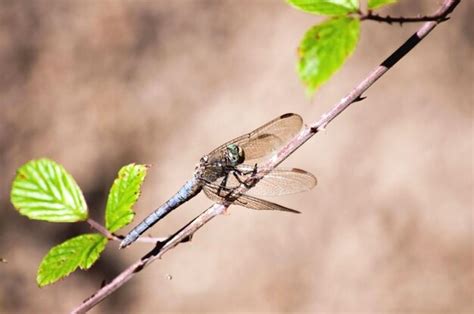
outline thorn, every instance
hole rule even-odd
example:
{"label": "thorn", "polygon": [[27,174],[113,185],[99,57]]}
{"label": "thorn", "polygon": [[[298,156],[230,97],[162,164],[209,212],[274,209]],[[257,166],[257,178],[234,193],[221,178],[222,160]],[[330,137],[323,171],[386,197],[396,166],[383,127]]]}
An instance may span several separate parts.
{"label": "thorn", "polygon": [[188,235],[187,237],[183,238],[184,239],[180,242],[184,243],[187,242],[191,242],[193,237],[192,235]]}
{"label": "thorn", "polygon": [[317,127],[316,131],[318,132],[322,132],[326,131],[326,128],[328,123],[325,123],[323,124],[318,127]]}
{"label": "thorn", "polygon": [[444,17],[443,17],[439,19],[438,23],[441,23],[449,20],[451,18],[448,16]]}
{"label": "thorn", "polygon": [[368,97],[360,95],[353,101],[353,103],[362,101],[366,99]]}
{"label": "thorn", "polygon": [[[167,242],[160,242],[158,241],[155,246],[154,250],[158,250],[158,251],[162,249],[166,243]],[[161,257],[160,258],[161,260]]]}

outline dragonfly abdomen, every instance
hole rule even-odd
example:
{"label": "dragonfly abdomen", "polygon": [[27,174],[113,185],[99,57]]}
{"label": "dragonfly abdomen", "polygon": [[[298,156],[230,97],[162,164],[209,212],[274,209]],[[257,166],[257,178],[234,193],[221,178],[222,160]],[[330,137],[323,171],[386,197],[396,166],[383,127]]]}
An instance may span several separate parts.
{"label": "dragonfly abdomen", "polygon": [[139,224],[127,234],[127,236],[121,241],[120,247],[123,248],[129,245],[139,238],[141,234],[142,234],[151,227],[173,210],[193,197],[199,193],[202,189],[202,184],[194,176],[192,179],[187,181],[180,189],[177,193],[157,209],[154,211]]}

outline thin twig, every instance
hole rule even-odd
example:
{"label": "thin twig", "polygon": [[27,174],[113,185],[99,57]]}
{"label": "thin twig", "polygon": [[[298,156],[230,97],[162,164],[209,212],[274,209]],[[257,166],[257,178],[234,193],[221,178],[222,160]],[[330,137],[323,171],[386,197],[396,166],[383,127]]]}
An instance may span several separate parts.
{"label": "thin twig", "polygon": [[[99,223],[94,220],[88,217],[87,222],[93,229],[94,229],[103,235],[108,239],[110,240],[119,241],[119,242],[123,240],[124,236],[112,233]],[[145,237],[141,237],[136,241],[139,242],[150,243],[165,242],[170,237],[151,237],[143,236]]]}
{"label": "thin twig", "polygon": [[379,15],[369,11],[368,13],[359,15],[360,20],[367,20],[385,23],[391,24],[394,23],[398,23],[401,25],[404,23],[415,23],[433,21],[438,22],[442,22],[448,20],[449,18],[445,16],[438,15],[440,14],[411,17],[391,17],[390,15],[384,16]]}
{"label": "thin twig", "polygon": [[[358,85],[345,97],[338,103],[327,113],[322,116],[318,121],[307,126],[290,142],[278,151],[276,155],[266,163],[259,166],[260,171],[254,176],[250,178],[251,183],[262,178],[277,166],[316,133],[325,129],[329,123],[348,107],[353,103],[361,99],[364,92],[376,81],[381,77],[396,63],[402,58],[438,24],[439,20],[427,22],[399,48],[375,69]],[[225,212],[227,208],[231,205],[232,201],[226,201],[222,204],[215,204],[202,213],[172,236],[164,243],[160,243],[152,250],[135,263],[131,265],[108,284],[101,288],[93,295],[72,311],[72,313],[84,313],[92,308],[120,287],[148,264],[161,257],[168,251],[190,237],[199,229],[213,218]],[[443,19],[449,15],[460,2],[460,0],[445,0],[436,13],[439,17]],[[243,193],[247,190],[243,185],[235,193]]]}

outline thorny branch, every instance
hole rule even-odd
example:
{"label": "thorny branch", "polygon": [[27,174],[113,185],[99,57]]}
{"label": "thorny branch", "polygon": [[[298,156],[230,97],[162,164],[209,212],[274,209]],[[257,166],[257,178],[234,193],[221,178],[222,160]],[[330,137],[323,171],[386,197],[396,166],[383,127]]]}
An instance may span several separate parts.
{"label": "thorny branch", "polygon": [[[362,99],[362,95],[372,84],[380,78],[394,65],[410,51],[430,32],[442,21],[446,20],[448,16],[460,2],[460,0],[444,0],[440,7],[434,15],[435,19],[426,23],[393,53],[377,67],[345,97],[317,121],[304,128],[295,138],[285,146],[279,150],[275,156],[265,164],[261,165],[259,172],[248,180],[247,184],[254,184],[276,167],[310,138],[315,134],[325,129],[329,123],[353,103],[358,100]],[[168,251],[182,242],[190,239],[194,233],[213,218],[225,212],[232,203],[230,200],[220,204],[215,204],[206,210],[164,242],[158,243],[153,250],[131,265],[109,283],[101,288],[94,294],[71,312],[74,313],[83,313],[88,311],[120,287],[149,264],[155,260],[160,258]],[[243,185],[235,193],[245,193],[247,189]]]}
{"label": "thorny branch", "polygon": [[365,20],[369,20],[378,22],[382,22],[390,24],[394,23],[398,23],[401,25],[404,23],[409,23],[426,22],[430,21],[441,22],[445,21],[450,18],[446,16],[440,16],[436,14],[434,15],[430,15],[411,17],[391,17],[390,15],[384,16],[379,15],[372,12],[373,11],[369,11],[366,14],[362,13],[358,14],[361,21]]}

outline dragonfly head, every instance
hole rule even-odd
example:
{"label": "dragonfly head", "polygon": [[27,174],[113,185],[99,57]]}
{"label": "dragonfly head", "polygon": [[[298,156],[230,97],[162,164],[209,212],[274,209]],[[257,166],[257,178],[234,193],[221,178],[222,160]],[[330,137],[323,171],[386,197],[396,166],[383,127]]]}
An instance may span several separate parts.
{"label": "dragonfly head", "polygon": [[204,164],[208,163],[209,159],[210,158],[206,155],[204,156],[200,159],[200,164]]}
{"label": "dragonfly head", "polygon": [[205,156],[203,156],[200,160],[198,164],[197,164],[195,169],[196,171],[204,169],[208,164],[209,162],[209,158],[206,154]]}
{"label": "dragonfly head", "polygon": [[235,144],[228,144],[226,148],[227,154],[227,158],[233,167],[240,164],[244,161],[245,157],[245,155],[243,149],[239,146]]}

